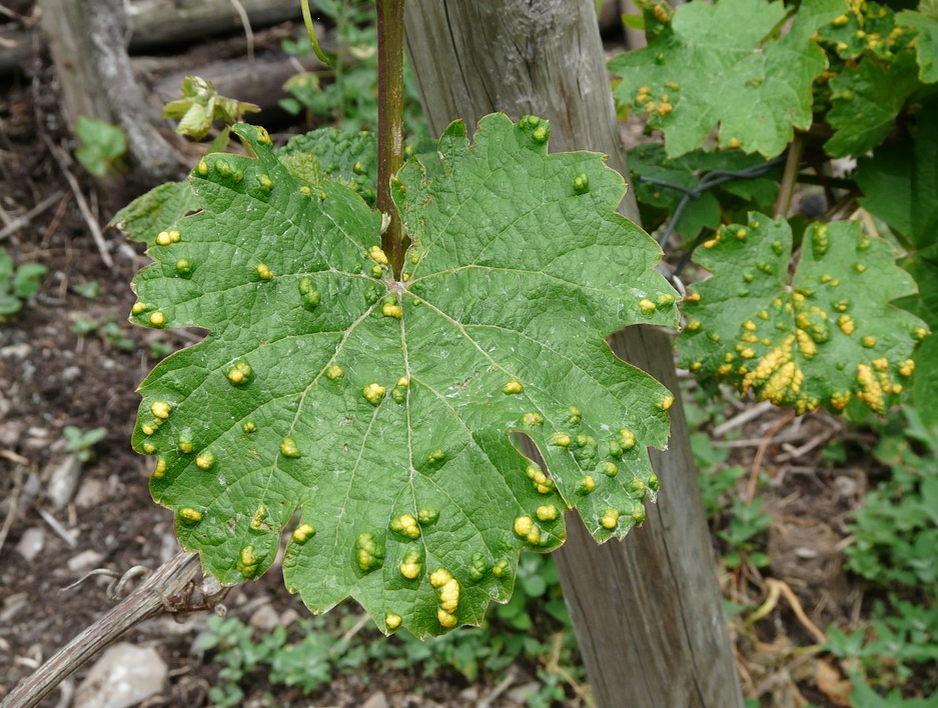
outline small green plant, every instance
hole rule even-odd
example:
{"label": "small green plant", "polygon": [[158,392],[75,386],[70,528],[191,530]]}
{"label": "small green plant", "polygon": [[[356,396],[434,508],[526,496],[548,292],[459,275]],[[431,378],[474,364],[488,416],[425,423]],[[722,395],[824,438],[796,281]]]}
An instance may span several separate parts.
{"label": "small green plant", "polygon": [[101,289],[97,280],[92,279],[90,280],[73,284],[71,287],[72,290],[86,299],[93,300],[101,294]]}
{"label": "small green plant", "polygon": [[[378,108],[377,63],[377,36],[374,23],[375,0],[316,0],[316,12],[335,22],[336,51],[329,54],[330,66],[315,72],[305,72],[292,76],[282,87],[290,96],[278,102],[282,108],[294,116],[305,112],[308,125],[326,124],[356,130],[375,130],[377,126]],[[425,137],[428,133],[422,114],[418,96],[409,75],[405,74],[404,124],[411,133]],[[296,54],[308,54],[311,46],[305,36],[301,40],[283,39],[282,46],[286,52]]]}
{"label": "small green plant", "polygon": [[102,177],[116,172],[120,163],[121,158],[127,153],[127,140],[125,132],[122,128],[101,120],[80,116],[75,127],[75,132],[79,142],[79,147],[75,152],[75,156],[83,167],[91,174],[98,177]]}
{"label": "small green plant", "polygon": [[755,567],[766,567],[770,561],[768,555],[758,549],[762,546],[757,541],[757,537],[767,531],[772,518],[763,511],[764,500],[760,497],[753,499],[751,504],[747,504],[736,496],[732,503],[732,510],[728,527],[717,534],[728,545],[725,560],[727,568],[734,569],[741,565],[745,556]]}
{"label": "small green plant", "polygon": [[5,322],[7,317],[20,311],[26,301],[39,290],[42,276],[47,272],[47,268],[42,264],[34,263],[26,263],[16,266],[5,248],[0,247],[0,323]]}
{"label": "small green plant", "polygon": [[72,324],[69,329],[70,332],[80,337],[84,337],[97,332],[102,324],[99,321],[92,319],[81,317],[77,317]]}
{"label": "small green plant", "polygon": [[107,432],[105,428],[100,427],[85,431],[78,427],[72,425],[68,425],[63,428],[63,433],[66,439],[65,451],[77,453],[77,456],[80,461],[86,463],[92,462],[97,458],[93,447],[106,436]]}
{"label": "small green plant", "polygon": [[553,561],[548,557],[525,553],[518,568],[518,590],[507,605],[492,606],[482,626],[441,637],[418,640],[408,632],[398,633],[391,642],[375,642],[374,629],[365,629],[344,638],[357,619],[353,614],[334,618],[322,617],[304,618],[288,629],[279,627],[261,637],[237,618],[211,617],[198,648],[212,652],[213,660],[220,666],[218,683],[209,690],[214,705],[221,708],[244,704],[245,690],[253,678],[262,678],[273,686],[297,687],[307,695],[344,674],[394,670],[431,676],[446,668],[457,672],[471,682],[497,677],[518,661],[526,665],[538,676],[539,685],[526,699],[530,708],[548,708],[569,696],[570,681],[584,681],[584,671],[578,660],[575,641]]}

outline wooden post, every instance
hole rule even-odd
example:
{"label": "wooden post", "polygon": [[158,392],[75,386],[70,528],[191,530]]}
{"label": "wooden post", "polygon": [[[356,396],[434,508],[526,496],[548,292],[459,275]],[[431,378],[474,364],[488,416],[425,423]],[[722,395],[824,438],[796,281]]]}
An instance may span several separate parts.
{"label": "wooden post", "polygon": [[[567,545],[556,554],[561,578],[598,708],[742,708],[743,703],[727,632],[712,550],[682,409],[679,405],[672,407],[672,432],[668,452],[651,454],[662,485],[658,504],[650,508],[645,524],[622,542],[596,546],[575,516],[569,516]],[[610,166],[629,175],[613,104],[592,0],[408,0],[406,48],[432,130],[439,134],[452,119],[464,118],[471,128],[483,114],[502,109],[515,119],[530,112],[551,120],[551,152],[582,149],[608,153]],[[671,344],[664,332],[635,326],[610,338],[617,354],[663,381],[679,399]],[[625,215],[638,221],[636,204],[631,190],[620,208]]]}
{"label": "wooden post", "polygon": [[126,133],[129,154],[136,179],[143,185],[149,186],[176,178],[179,170],[172,148],[148,119],[142,88],[135,79],[124,43],[127,38],[127,27],[122,0],[37,0],[42,12],[43,29],[48,37],[62,95],[63,112],[72,128],[82,115],[119,125]]}

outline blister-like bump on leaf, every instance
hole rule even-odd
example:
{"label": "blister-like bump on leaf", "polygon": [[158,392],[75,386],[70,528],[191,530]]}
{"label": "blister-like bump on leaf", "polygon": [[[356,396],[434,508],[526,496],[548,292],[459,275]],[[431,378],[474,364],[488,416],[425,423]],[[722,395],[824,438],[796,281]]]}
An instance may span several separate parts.
{"label": "blister-like bump on leaf", "polygon": [[915,290],[911,277],[895,264],[893,248],[883,240],[864,237],[856,221],[811,225],[805,232],[800,259],[793,278],[788,275],[792,249],[791,229],[786,221],[751,212],[748,224],[723,227],[695,253],[695,261],[713,273],[713,277],[693,287],[683,306],[688,321],[679,340],[682,365],[696,372],[703,372],[778,405],[792,405],[799,414],[824,406],[833,411],[885,413],[889,406],[899,401],[913,371],[909,358],[916,343],[925,333],[923,321],[889,304],[894,299]]}
{"label": "blister-like bump on leaf", "polygon": [[[279,536],[299,508],[303,516],[290,537],[283,563],[286,585],[319,613],[351,594],[389,631],[404,625],[419,636],[481,621],[488,601],[508,599],[520,549],[551,551],[566,537],[562,510],[574,506],[599,541],[622,536],[644,517],[643,501],[657,486],[646,451],[666,444],[671,394],[652,378],[615,358],[603,337],[632,323],[677,324],[674,292],[655,269],[661,251],[642,231],[615,212],[624,192],[623,180],[594,153],[547,154],[548,123],[531,116],[514,125],[504,114],[483,118],[472,147],[460,122],[445,132],[433,170],[412,160],[397,175],[395,200],[412,245],[404,260],[404,278],[394,279],[379,244],[382,218],[345,185],[327,181],[307,193],[252,125],[235,126],[251,157],[208,154],[189,178],[203,210],[172,225],[179,238],[149,249],[156,262],[138,274],[133,322],[151,326],[196,326],[210,331],[205,340],[162,361],[140,386],[143,399],[133,441],[136,450],[160,456],[150,487],[156,501],[176,511],[178,536],[185,547],[200,552],[205,570],[227,585],[259,576],[274,559]],[[547,469],[531,464],[511,442],[514,431],[527,433],[543,452]],[[180,259],[195,265],[185,278],[178,273]]]}

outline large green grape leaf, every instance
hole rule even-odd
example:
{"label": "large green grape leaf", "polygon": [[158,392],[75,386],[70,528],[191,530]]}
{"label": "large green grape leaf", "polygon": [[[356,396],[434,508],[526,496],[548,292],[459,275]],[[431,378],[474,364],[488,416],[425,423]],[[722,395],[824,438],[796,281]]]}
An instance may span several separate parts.
{"label": "large green grape leaf", "polygon": [[827,115],[828,124],[836,131],[833,137],[825,143],[825,150],[831,155],[837,157],[862,154],[880,144],[892,128],[907,99],[918,87],[917,69],[913,55],[906,53],[899,54],[893,62],[886,62],[872,56],[864,57],[856,66],[848,67],[830,81],[832,106]]}
{"label": "large green grape leaf", "polygon": [[763,0],[721,0],[717,3],[694,2],[680,6],[672,18],[651,0],[639,2],[646,10],[646,26],[652,27],[647,48],[616,56],[608,67],[622,78],[614,93],[620,105],[629,105],[650,115],[649,126],[663,131],[668,155],[674,158],[701,146],[715,126],[719,125],[718,143],[723,148],[735,147],[772,157],[781,153],[793,138],[793,128],[807,129],[812,123],[812,83],[827,66],[826,56],[813,37],[816,30],[848,9],[845,0],[815,0],[801,5],[788,32],[778,34],[787,13],[783,3]]}
{"label": "large green grape leaf", "polygon": [[[379,245],[382,218],[342,183],[324,182],[317,189],[292,176],[271,149],[266,131],[243,124],[234,128],[253,157],[216,154],[202,159],[189,179],[204,210],[180,221],[148,250],[156,262],[138,274],[132,321],[151,327],[198,326],[210,332],[203,342],[166,358],[141,384],[143,400],[133,438],[135,450],[159,456],[150,486],[155,500],[175,511],[177,533],[184,547],[201,552],[204,569],[226,585],[261,575],[276,557],[282,531],[299,509],[303,520],[292,531],[283,562],[286,585],[318,613],[351,595],[367,608],[386,632],[404,624],[418,636],[481,620],[488,601],[508,599],[520,549],[551,550],[565,539],[563,512],[573,506],[598,541],[621,536],[644,518],[643,498],[657,490],[646,447],[666,444],[670,393],[647,375],[615,358],[603,337],[624,324],[677,322],[673,291],[655,269],[661,251],[641,230],[614,212],[624,192],[623,180],[594,153],[547,154],[548,124],[530,116],[515,124],[501,114],[484,118],[471,148],[462,123],[454,123],[442,138],[432,171],[412,160],[394,183],[395,199],[411,242],[401,280],[393,278]],[[530,435],[549,467],[543,471],[520,454],[511,439],[514,432]]]}
{"label": "large green grape leaf", "polygon": [[695,260],[714,276],[696,285],[683,306],[688,321],[679,340],[682,364],[693,371],[701,371],[779,405],[792,405],[800,414],[822,405],[833,411],[861,415],[866,409],[882,414],[897,400],[915,367],[910,358],[914,344],[928,333],[922,320],[889,304],[891,300],[914,291],[913,279],[896,264],[892,247],[882,240],[864,237],[855,221],[811,225],[806,231],[795,275],[788,276],[792,250],[792,233],[787,221],[751,212],[748,224],[724,227],[695,253]]}

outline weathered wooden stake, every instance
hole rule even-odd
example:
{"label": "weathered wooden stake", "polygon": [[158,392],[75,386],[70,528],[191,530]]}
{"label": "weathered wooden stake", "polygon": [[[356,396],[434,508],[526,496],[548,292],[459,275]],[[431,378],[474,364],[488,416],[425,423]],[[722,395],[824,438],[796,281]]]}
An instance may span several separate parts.
{"label": "weathered wooden stake", "polygon": [[[647,521],[623,542],[596,546],[575,516],[569,519],[567,545],[556,554],[563,585],[598,708],[741,708],[743,704],[725,623],[713,556],[681,405],[672,407],[672,433],[668,452],[651,454],[662,488],[657,506],[649,509]],[[551,151],[583,149],[607,153],[609,165],[628,176],[592,0],[410,0],[407,9],[407,49],[432,131],[439,134],[452,119],[463,118],[471,126],[490,111],[505,110],[514,120],[529,112],[551,120]],[[670,341],[665,333],[635,326],[611,338],[615,353],[660,379],[679,397]],[[636,204],[631,191],[621,206],[622,213],[638,221]]]}

